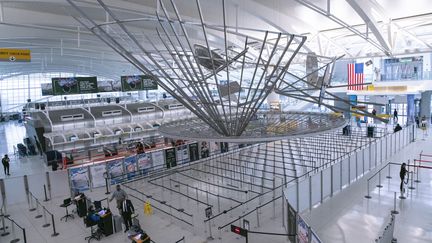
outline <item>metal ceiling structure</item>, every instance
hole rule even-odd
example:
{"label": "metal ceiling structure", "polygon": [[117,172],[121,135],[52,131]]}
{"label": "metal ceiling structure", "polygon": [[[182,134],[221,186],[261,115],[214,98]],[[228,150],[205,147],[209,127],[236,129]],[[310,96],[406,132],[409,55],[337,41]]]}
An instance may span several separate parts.
{"label": "metal ceiling structure", "polygon": [[[297,34],[306,36],[307,40],[301,51],[315,53],[322,56],[338,56],[343,55],[347,58],[379,56],[427,52],[431,52],[432,40],[432,13],[429,1],[425,0],[408,1],[404,0],[281,0],[270,1],[259,0],[226,0],[226,24],[240,28],[260,29]],[[32,63],[0,63],[0,79],[15,75],[39,72],[68,72],[103,76],[114,79],[123,74],[131,74],[140,72],[103,43],[73,18],[75,11],[65,0],[22,0],[18,1],[2,0],[0,4],[0,47],[13,48],[27,48],[32,50]],[[156,0],[131,0],[127,1],[109,0],[104,2],[121,18],[152,20],[135,25],[135,28],[143,33],[152,33],[156,36],[155,28],[157,24],[155,13],[157,6]],[[79,2],[92,19],[99,24],[113,21],[103,9],[96,8],[97,2],[88,0],[80,0]],[[206,0],[201,2],[207,21],[220,25],[220,1]],[[199,17],[188,10],[197,5],[195,1],[176,1],[179,11],[186,15],[185,20],[199,21]],[[167,10],[170,15],[176,15],[169,6]],[[304,63],[304,59],[292,60],[296,63]],[[164,1],[168,7],[170,1]]]}
{"label": "metal ceiling structure", "polygon": [[[265,119],[260,128],[267,130],[257,132],[253,129],[252,134],[246,129],[255,126],[249,124],[270,93],[275,92],[324,106],[336,112],[351,110],[325,104],[328,95],[337,100],[342,100],[326,90],[330,85],[332,67],[335,61],[340,58],[319,56],[311,52],[301,52],[307,37],[289,33],[228,25],[228,8],[225,0],[214,3],[212,12],[204,11],[202,1],[196,0],[195,5],[181,11],[181,6],[172,1],[157,1],[155,12],[156,20],[147,17],[135,18],[124,16],[102,0],[97,0],[97,7],[103,10],[112,21],[97,23],[87,11],[87,4],[74,0],[66,0],[78,12],[72,16],[78,22],[135,67],[144,73],[151,76],[160,86],[197,116],[207,126],[198,125],[196,121],[190,122],[194,126],[206,131],[215,132],[227,139],[262,138],[267,140],[281,136],[281,134],[268,132],[268,126],[274,126],[274,120]],[[304,59],[313,56],[313,68],[308,70],[305,77],[301,78],[290,71],[290,66],[294,59],[300,56]],[[316,130],[298,123],[293,128],[283,129],[285,136],[295,136],[299,127],[307,127],[302,132],[329,130],[328,124],[335,124],[330,118],[326,124],[321,117]],[[136,26],[155,24],[155,32],[141,32]],[[178,137],[183,137],[193,128],[186,126]],[[207,14],[219,16],[220,20],[207,21]],[[284,121],[279,118],[281,125],[287,121],[291,124],[295,120],[284,116]],[[299,82],[306,86],[311,92],[295,85]],[[188,19],[189,15],[198,16],[198,21]],[[310,94],[316,90],[320,91],[317,98]],[[310,120],[315,114],[301,114],[310,117],[303,120]],[[360,114],[372,116],[365,111]],[[317,74],[324,69],[321,77]],[[206,138],[212,134],[204,133]],[[340,127],[339,123],[331,128]],[[314,77],[305,80],[309,75]],[[376,42],[370,43],[377,46]],[[291,78],[285,78],[288,74]],[[350,103],[346,101],[350,108]]]}

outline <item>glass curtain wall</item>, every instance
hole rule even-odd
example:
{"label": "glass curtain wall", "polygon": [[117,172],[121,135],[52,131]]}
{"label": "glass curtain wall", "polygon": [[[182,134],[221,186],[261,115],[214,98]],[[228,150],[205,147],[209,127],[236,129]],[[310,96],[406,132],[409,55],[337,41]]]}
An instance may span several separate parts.
{"label": "glass curtain wall", "polygon": [[[8,78],[0,81],[0,97],[1,111],[2,113],[13,112],[18,112],[22,110],[22,106],[27,103],[28,98],[35,102],[48,96],[42,96],[41,85],[47,83],[51,84],[51,79],[55,77],[60,77],[89,76],[87,75],[81,75],[70,73],[54,72],[56,73],[36,73],[25,75],[20,75]],[[85,95],[74,95],[75,97],[71,97],[68,99],[85,98],[90,98],[93,94],[89,94]],[[59,100],[63,97],[53,97],[49,100]]]}

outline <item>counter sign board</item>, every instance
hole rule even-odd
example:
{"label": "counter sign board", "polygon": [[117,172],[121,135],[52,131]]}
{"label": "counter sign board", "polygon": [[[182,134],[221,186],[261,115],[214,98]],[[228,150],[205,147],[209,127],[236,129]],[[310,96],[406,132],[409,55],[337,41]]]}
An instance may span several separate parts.
{"label": "counter sign board", "polygon": [[14,49],[0,48],[0,61],[5,62],[30,62],[31,60],[31,51],[27,49]]}

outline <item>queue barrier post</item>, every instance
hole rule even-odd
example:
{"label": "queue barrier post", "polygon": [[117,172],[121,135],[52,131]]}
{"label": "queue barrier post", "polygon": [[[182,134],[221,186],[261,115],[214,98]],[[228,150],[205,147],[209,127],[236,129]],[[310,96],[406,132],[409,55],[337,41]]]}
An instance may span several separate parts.
{"label": "queue barrier post", "polygon": [[25,228],[22,228],[23,235],[24,243],[27,243],[26,232]]}
{"label": "queue barrier post", "polygon": [[51,214],[51,219],[53,231],[53,234],[50,236],[55,237],[59,235],[58,231],[57,233],[56,230],[54,216],[55,215]]}
{"label": "queue barrier post", "polygon": [[46,213],[46,209],[44,205],[43,208],[43,212],[44,224],[41,226],[45,228],[50,226],[50,225],[47,220]]}
{"label": "queue barrier post", "polygon": [[392,179],[391,174],[391,165],[389,162],[388,167],[388,175],[385,177],[388,179]]}
{"label": "queue barrier post", "polygon": [[5,221],[4,219],[5,215],[4,215],[2,210],[0,207],[0,215],[2,219],[1,221],[2,223],[2,228],[1,226],[0,230],[3,230],[3,233],[0,234],[0,236],[5,236],[10,235],[8,234],[10,233],[5,230],[9,227],[5,225]]}
{"label": "queue barrier post", "polygon": [[15,230],[15,225],[13,221],[11,219],[11,225],[12,237],[12,241],[11,239],[10,243],[15,243],[21,240],[18,238],[17,238]]}
{"label": "queue barrier post", "polygon": [[36,210],[36,206],[35,208],[33,200],[34,199],[32,194],[30,191],[29,196],[29,203],[30,201],[29,206],[29,211],[34,211]]}
{"label": "queue barrier post", "polygon": [[36,200],[36,208],[37,216],[36,214],[35,218],[41,218],[42,216],[41,212],[40,214],[39,206],[39,202],[37,198]]}
{"label": "queue barrier post", "polygon": [[44,190],[44,195],[45,197],[44,202],[50,201],[49,200],[47,195],[47,191],[45,183],[43,186]]}
{"label": "queue barrier post", "polygon": [[413,186],[414,177],[413,179],[414,175],[412,174],[415,172],[410,171],[412,172],[408,172],[411,173],[411,184],[408,188],[408,189],[413,190],[417,189]]}
{"label": "queue barrier post", "polygon": [[367,180],[367,196],[366,194],[365,198],[370,199],[372,198],[370,195],[369,180]]}
{"label": "queue barrier post", "polygon": [[390,212],[393,214],[398,214],[399,213],[396,209],[396,200],[397,194],[398,193],[394,192],[394,206],[392,211]]}
{"label": "queue barrier post", "polygon": [[[419,183],[422,181],[419,179],[420,169],[420,160],[417,166],[417,171],[416,180],[413,182]],[[414,165],[416,160],[417,161],[418,160],[414,159]]]}
{"label": "queue barrier post", "polygon": [[380,188],[384,187],[381,185],[381,169],[379,172],[379,182],[377,186],[376,184],[376,187]]}
{"label": "queue barrier post", "polygon": [[52,199],[52,195],[51,184],[50,175],[48,171],[46,173],[46,178],[48,191],[49,199]]}

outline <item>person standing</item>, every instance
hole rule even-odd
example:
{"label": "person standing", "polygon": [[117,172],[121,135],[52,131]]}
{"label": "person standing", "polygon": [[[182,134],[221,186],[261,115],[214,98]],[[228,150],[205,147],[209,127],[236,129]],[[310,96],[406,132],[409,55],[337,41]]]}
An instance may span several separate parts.
{"label": "person standing", "polygon": [[10,175],[9,170],[9,164],[10,160],[7,154],[5,154],[2,160],[2,162],[4,170],[5,175]]}
{"label": "person standing", "polygon": [[422,116],[421,123],[422,128],[425,129],[426,129],[426,117],[424,116]]}
{"label": "person standing", "polygon": [[398,121],[398,113],[396,109],[394,109],[394,114],[393,112],[394,118],[393,116],[394,120],[394,121]]}
{"label": "person standing", "polygon": [[122,217],[124,221],[125,227],[125,231],[123,232],[127,232],[132,225],[132,214],[134,214],[134,207],[131,201],[127,199],[123,201],[121,211]]}
{"label": "person standing", "polygon": [[127,193],[122,189],[121,189],[120,185],[117,185],[116,187],[116,191],[113,192],[110,201],[109,199],[110,203],[115,197],[116,201],[117,207],[121,213],[121,209],[122,207],[123,201],[125,201],[127,197]]}
{"label": "person standing", "polygon": [[415,117],[415,121],[418,129],[419,127],[420,129],[420,120],[418,116]]}
{"label": "person standing", "polygon": [[400,186],[400,190],[402,194],[404,191],[403,185],[405,177],[408,172],[408,170],[406,168],[406,163],[404,163],[401,165],[400,174],[400,180],[401,178]]}

